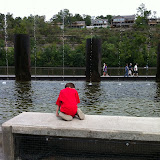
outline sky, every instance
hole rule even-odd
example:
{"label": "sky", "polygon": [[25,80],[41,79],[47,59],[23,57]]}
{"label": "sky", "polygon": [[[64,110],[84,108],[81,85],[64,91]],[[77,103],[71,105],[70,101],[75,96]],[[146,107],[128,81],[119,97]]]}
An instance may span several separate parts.
{"label": "sky", "polygon": [[160,0],[96,0],[66,0],[1,0],[0,7],[0,13],[5,14],[9,13],[13,15],[14,19],[16,17],[20,17],[22,18],[26,16],[27,17],[31,15],[37,15],[41,16],[45,15],[47,21],[49,21],[53,16],[54,15],[58,14],[59,11],[64,9],[68,9],[70,13],[74,14],[72,15],[79,14],[82,16],[84,15],[97,16],[104,15],[102,16],[111,15],[130,15],[135,14],[137,13],[137,9],[142,3],[145,4],[146,9],[153,11],[151,12],[156,11],[156,17],[160,17]]}

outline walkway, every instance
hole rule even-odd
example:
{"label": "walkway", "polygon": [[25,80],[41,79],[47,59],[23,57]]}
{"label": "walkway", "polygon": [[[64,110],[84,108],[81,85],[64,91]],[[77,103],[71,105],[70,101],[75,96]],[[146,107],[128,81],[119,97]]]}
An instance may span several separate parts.
{"label": "walkway", "polygon": [[[31,80],[44,80],[61,81],[65,80],[68,81],[66,80],[80,81],[84,81],[86,80],[86,76],[80,75],[76,76],[70,75],[65,75],[64,77],[61,75],[57,76],[59,75],[51,76],[53,75],[32,75],[31,78]],[[101,76],[101,81],[118,81],[116,80],[123,81],[148,81],[146,80],[150,81],[154,81],[156,80],[156,76],[144,76],[132,77],[116,76]],[[0,75],[0,80],[15,80],[15,75]]]}

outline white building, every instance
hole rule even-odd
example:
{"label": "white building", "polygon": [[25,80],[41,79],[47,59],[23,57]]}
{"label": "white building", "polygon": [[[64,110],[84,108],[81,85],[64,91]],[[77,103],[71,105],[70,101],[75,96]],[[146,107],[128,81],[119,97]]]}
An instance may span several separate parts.
{"label": "white building", "polygon": [[108,19],[91,19],[91,26],[87,26],[86,28],[98,28],[102,27],[103,28],[107,28],[109,26],[108,21]]}
{"label": "white building", "polygon": [[115,27],[129,27],[134,26],[132,25],[136,22],[135,21],[136,16],[134,15],[129,15],[123,16],[117,15],[119,16],[113,16],[112,19],[112,25],[110,26]]}

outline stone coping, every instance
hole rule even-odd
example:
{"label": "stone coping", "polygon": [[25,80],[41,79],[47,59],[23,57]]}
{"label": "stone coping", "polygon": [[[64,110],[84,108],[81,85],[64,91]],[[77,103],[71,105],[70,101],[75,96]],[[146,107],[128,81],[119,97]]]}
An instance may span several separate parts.
{"label": "stone coping", "polygon": [[2,129],[0,125],[0,147],[2,144]]}
{"label": "stone coping", "polygon": [[28,112],[24,112],[2,124],[2,132],[8,128],[10,128],[12,133],[37,135],[44,135],[53,136],[68,137],[75,138],[73,137],[86,138],[94,138],[114,140],[126,140],[149,141],[155,141],[160,142],[160,118],[152,117],[137,117],[115,116],[90,115],[86,115],[85,120],[79,120],[78,118],[74,118],[73,121],[63,121],[60,117],[56,117],[55,113],[50,113]]}

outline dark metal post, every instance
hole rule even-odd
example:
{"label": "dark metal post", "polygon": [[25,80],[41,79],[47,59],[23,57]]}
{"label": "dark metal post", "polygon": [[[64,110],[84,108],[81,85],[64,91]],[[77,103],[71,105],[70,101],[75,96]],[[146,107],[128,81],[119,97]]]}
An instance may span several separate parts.
{"label": "dark metal post", "polygon": [[101,70],[101,43],[102,45],[101,39],[93,38],[91,39],[87,39],[86,48],[86,81],[88,82],[92,81],[90,82],[100,82]]}
{"label": "dark metal post", "polygon": [[16,34],[14,37],[14,44],[15,60],[15,72],[16,80],[19,81],[29,81],[31,80],[30,65],[30,39],[28,35],[24,34]]}

